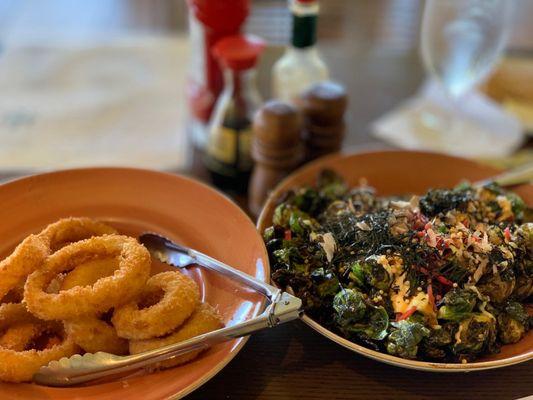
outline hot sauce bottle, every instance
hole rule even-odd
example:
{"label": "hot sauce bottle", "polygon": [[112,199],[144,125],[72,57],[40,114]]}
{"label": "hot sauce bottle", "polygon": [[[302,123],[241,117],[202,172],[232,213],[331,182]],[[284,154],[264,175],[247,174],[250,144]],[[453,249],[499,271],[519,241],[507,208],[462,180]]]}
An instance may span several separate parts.
{"label": "hot sauce bottle", "polygon": [[223,87],[223,79],[221,70],[211,51],[212,46],[218,41],[224,37],[238,34],[249,12],[249,0],[187,0],[189,8],[189,22],[192,53],[187,85],[187,95],[190,113],[188,126],[194,143],[197,148],[204,149],[207,137],[207,125],[212,113],[215,103]]}
{"label": "hot sauce bottle", "polygon": [[213,48],[213,54],[222,67],[224,79],[224,89],[217,102],[209,126],[207,147],[204,159],[207,168],[210,172],[213,183],[218,187],[228,192],[241,193],[246,192],[253,164],[251,156],[252,120],[254,114],[261,104],[261,99],[255,83],[255,66],[258,58],[264,47],[264,42],[258,37],[241,34],[225,38],[215,44]]}

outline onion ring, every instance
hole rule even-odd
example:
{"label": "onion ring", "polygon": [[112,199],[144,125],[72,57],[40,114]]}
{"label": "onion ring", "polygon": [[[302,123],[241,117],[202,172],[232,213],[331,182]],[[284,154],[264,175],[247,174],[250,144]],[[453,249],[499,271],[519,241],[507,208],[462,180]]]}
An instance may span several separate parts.
{"label": "onion ring", "polygon": [[[43,350],[38,350],[34,349],[22,351],[17,351],[5,348],[0,348],[0,380],[8,382],[17,382],[30,381],[39,368],[53,360],[57,360],[63,357],[68,357],[76,353],[78,349],[73,340],[65,335],[60,343]],[[0,329],[9,328],[14,323],[18,321],[27,321],[32,322],[37,319],[27,312],[25,308],[22,304],[6,304],[0,307]]]}
{"label": "onion ring", "polygon": [[48,327],[44,324],[25,322],[26,323],[21,323],[11,326],[4,332],[0,338],[0,347],[6,349],[17,351],[24,351],[33,339],[48,329]]}
{"label": "onion ring", "polygon": [[[119,336],[128,339],[146,339],[165,335],[181,325],[194,311],[200,300],[198,287],[192,279],[177,271],[167,271],[153,276],[148,280],[140,298],[115,309],[112,320]],[[155,305],[139,310],[139,302],[161,290],[164,292],[163,296]]]}
{"label": "onion ring", "polygon": [[118,234],[115,229],[101,222],[86,217],[76,218],[72,217],[62,219],[49,225],[37,235],[45,244],[51,254],[68,244],[93,237],[97,236],[101,236],[109,234]]}
{"label": "onion ring", "polygon": [[48,254],[47,249],[45,245],[37,235],[30,235],[17,246],[12,254],[0,262],[0,299],[4,298],[9,292],[17,287],[27,276],[35,271],[42,265]]}
{"label": "onion ring", "polygon": [[64,321],[65,330],[80,347],[86,352],[93,353],[100,351],[118,355],[124,355],[128,353],[128,340],[118,337],[115,328],[111,325],[95,316],[90,316],[70,321]]}
{"label": "onion ring", "polygon": [[[166,337],[141,340],[131,340],[129,343],[129,350],[131,354],[136,354],[183,341],[191,338],[224,327],[221,318],[215,309],[207,303],[201,303],[187,321],[177,330]],[[198,356],[202,350],[189,353],[167,360],[157,363],[154,369],[170,368],[184,363],[190,361]]]}
{"label": "onion ring", "polygon": [[[86,352],[93,353],[100,351],[118,355],[123,355],[128,353],[128,341],[122,338],[119,338],[114,327],[96,315],[76,319],[64,321],[64,325],[67,332],[80,347]],[[115,270],[119,268],[119,261],[115,258],[107,258],[105,259],[96,259],[77,266],[77,267],[65,276],[61,286],[61,290],[67,290],[77,286],[87,286],[92,285],[101,278],[113,275]]]}
{"label": "onion ring", "polygon": [[[150,273],[151,261],[149,253],[146,248],[130,237],[117,235],[108,235],[95,237],[70,244],[62,248],[47,258],[42,268],[32,273],[28,278],[25,285],[24,297],[28,310],[40,318],[47,320],[62,320],[71,319],[106,311],[115,306],[127,303],[140,294]],[[114,257],[119,258],[119,267],[112,276],[101,278],[91,286],[76,287],[56,293],[46,293],[45,288],[58,274],[73,270],[78,265],[96,258],[107,258]]]}
{"label": "onion ring", "polygon": [[98,258],[76,266],[76,268],[69,272],[64,278],[61,285],[60,290],[66,290],[71,289],[77,286],[88,286],[92,285],[102,278],[113,275],[115,271],[119,268],[119,260],[116,258],[106,258],[102,259]]}

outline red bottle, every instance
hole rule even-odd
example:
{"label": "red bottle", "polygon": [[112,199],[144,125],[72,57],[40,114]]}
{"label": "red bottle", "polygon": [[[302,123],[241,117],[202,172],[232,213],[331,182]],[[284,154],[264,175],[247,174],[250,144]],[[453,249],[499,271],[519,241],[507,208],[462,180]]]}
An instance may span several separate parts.
{"label": "red bottle", "polygon": [[224,37],[238,33],[249,12],[249,0],[188,0],[191,44],[191,66],[188,79],[187,92],[190,114],[190,121],[189,126],[191,130],[193,141],[198,148],[204,148],[207,137],[207,124],[210,118],[216,101],[223,87],[223,81],[222,72],[218,63],[214,58],[210,50],[214,43]]}

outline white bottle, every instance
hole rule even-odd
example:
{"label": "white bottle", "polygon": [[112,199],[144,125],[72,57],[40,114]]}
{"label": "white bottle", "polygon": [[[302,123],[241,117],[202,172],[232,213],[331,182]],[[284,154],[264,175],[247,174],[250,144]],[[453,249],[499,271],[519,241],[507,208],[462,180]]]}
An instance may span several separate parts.
{"label": "white bottle", "polygon": [[316,27],[319,10],[318,0],[289,0],[293,20],[291,45],[286,50],[283,56],[273,65],[272,80],[272,96],[277,99],[293,103],[303,91],[313,84],[328,79],[329,75],[328,69],[316,49]]}

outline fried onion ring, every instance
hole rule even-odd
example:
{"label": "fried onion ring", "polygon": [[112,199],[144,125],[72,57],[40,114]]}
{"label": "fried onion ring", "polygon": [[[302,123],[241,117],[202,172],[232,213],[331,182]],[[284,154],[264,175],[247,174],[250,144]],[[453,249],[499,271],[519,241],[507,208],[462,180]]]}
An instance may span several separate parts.
{"label": "fried onion ring", "polygon": [[[127,303],[140,294],[149,276],[151,264],[150,256],[146,248],[130,237],[117,235],[104,235],[76,242],[62,248],[47,258],[42,268],[32,273],[28,278],[25,285],[24,298],[29,311],[39,317],[46,320],[66,320],[104,312],[115,306]],[[73,270],[78,265],[96,258],[109,258],[116,257],[119,261],[119,267],[112,276],[105,277],[98,280],[91,286],[76,287],[56,293],[46,293],[45,288],[58,274]]]}
{"label": "fried onion ring", "polygon": [[44,324],[25,322],[26,323],[21,323],[11,326],[4,332],[0,338],[0,347],[6,349],[17,351],[24,351],[34,338],[43,333],[47,328]]}
{"label": "fried onion ring", "polygon": [[[68,357],[76,353],[78,349],[73,340],[63,333],[62,341],[57,344],[52,343],[52,347],[41,350],[32,349],[21,351],[5,348],[0,348],[0,380],[8,382],[17,382],[30,381],[39,368],[53,360],[57,360],[63,357]],[[26,308],[21,304],[6,304],[0,307],[0,329],[8,328],[17,322],[24,321],[31,323],[35,322],[36,318],[27,312]]]}
{"label": "fried onion ring", "polygon": [[42,265],[48,254],[47,248],[37,235],[30,235],[17,246],[12,254],[0,262],[0,299],[4,298],[9,292],[17,287],[30,274],[36,270]]}
{"label": "fried onion ring", "polygon": [[[100,351],[118,355],[123,355],[128,353],[128,343],[126,339],[119,338],[114,327],[96,315],[65,321],[64,322],[65,328],[67,332],[80,347],[86,352],[93,353]],[[119,268],[119,260],[115,258],[107,258],[105,259],[96,259],[77,266],[77,267],[65,276],[61,286],[61,290],[67,290],[77,286],[87,286],[92,285],[101,278],[113,275],[115,270]]]}
{"label": "fried onion ring", "polygon": [[[181,325],[193,312],[200,301],[199,290],[195,282],[187,276],[177,271],[167,271],[153,276],[146,282],[146,286],[139,298],[121,307],[115,309],[112,320],[119,336],[128,339],[146,339],[165,335]],[[155,304],[143,309],[139,309],[139,304],[144,298],[162,290],[164,296]]]}
{"label": "fried onion ring", "polygon": [[64,278],[61,285],[60,290],[66,290],[71,289],[77,286],[89,286],[95,284],[100,278],[111,276],[118,269],[120,264],[118,259],[115,256],[114,258],[94,259],[79,265],[67,274]]}
{"label": "fried onion ring", "polygon": [[68,244],[82,240],[88,239],[92,237],[118,233],[115,229],[101,222],[86,217],[76,218],[73,217],[69,218],[64,218],[47,226],[47,227],[37,235],[45,244],[51,254]]}
{"label": "fried onion ring", "polygon": [[91,316],[70,321],[64,321],[65,329],[75,342],[86,352],[93,353],[100,351],[118,355],[124,355],[128,353],[128,340],[118,337],[115,328],[111,325],[95,316]]}
{"label": "fried onion ring", "polygon": [[[129,343],[129,350],[131,354],[136,354],[183,341],[191,338],[224,327],[221,317],[213,307],[206,303],[201,303],[187,321],[177,330],[165,337],[142,340],[131,340]],[[156,364],[154,369],[170,368],[184,363],[190,361],[198,356],[202,350],[185,354]]]}

